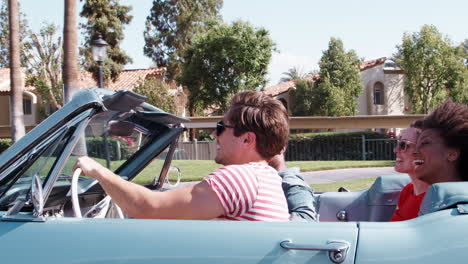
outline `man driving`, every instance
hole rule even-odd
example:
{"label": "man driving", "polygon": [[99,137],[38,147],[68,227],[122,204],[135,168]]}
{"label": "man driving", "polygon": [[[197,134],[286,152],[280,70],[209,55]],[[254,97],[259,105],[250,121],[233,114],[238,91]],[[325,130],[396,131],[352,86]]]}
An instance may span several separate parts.
{"label": "man driving", "polygon": [[192,219],[205,220],[217,218],[227,220],[272,221],[288,221],[289,217],[288,208],[277,171],[267,164],[270,159],[281,152],[287,142],[289,130],[287,111],[281,102],[256,91],[245,91],[237,94],[231,99],[229,108],[223,119],[217,123],[216,129],[213,133],[217,141],[215,162],[225,165],[208,175],[204,180],[197,184],[164,192],[154,192],[142,186],[126,181],[89,157],[78,158],[75,168],[81,168],[83,175],[97,179],[106,192],[129,216],[137,218],[166,219]]}

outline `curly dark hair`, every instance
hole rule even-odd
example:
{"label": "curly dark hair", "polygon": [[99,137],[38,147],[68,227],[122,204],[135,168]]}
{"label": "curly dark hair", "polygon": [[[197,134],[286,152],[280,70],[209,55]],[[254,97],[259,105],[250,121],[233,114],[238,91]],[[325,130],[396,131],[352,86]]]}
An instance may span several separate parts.
{"label": "curly dark hair", "polygon": [[460,175],[465,181],[468,180],[468,109],[467,105],[453,102],[451,99],[448,99],[420,122],[421,121],[416,122],[415,126],[424,130],[427,129],[433,129],[437,131],[442,138],[446,146],[460,149],[460,156],[457,164],[457,168]]}
{"label": "curly dark hair", "polygon": [[258,91],[243,91],[235,95],[231,100],[229,109],[227,115],[228,120],[235,126],[233,135],[237,137],[248,131],[255,133],[257,142],[256,148],[258,153],[264,158],[269,160],[274,156],[280,153],[287,143],[289,131],[289,117],[287,111],[284,106],[280,101]]}

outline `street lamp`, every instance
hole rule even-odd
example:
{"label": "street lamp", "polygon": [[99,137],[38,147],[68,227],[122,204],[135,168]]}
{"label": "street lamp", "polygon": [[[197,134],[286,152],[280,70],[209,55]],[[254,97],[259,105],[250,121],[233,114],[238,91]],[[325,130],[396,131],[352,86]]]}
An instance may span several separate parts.
{"label": "street lamp", "polygon": [[107,56],[107,52],[106,52],[108,44],[105,40],[102,39],[102,35],[98,34],[96,39],[95,39],[90,43],[92,47],[92,54],[93,58],[98,64],[98,70],[99,68],[98,75],[98,84],[99,88],[103,88],[103,83],[102,64],[104,60],[105,60]]}

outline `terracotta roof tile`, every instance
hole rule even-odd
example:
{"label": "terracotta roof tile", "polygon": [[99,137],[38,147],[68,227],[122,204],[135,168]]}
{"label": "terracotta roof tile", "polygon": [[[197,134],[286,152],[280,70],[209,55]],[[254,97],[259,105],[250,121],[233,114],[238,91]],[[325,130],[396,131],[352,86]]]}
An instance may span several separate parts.
{"label": "terracotta roof tile", "polygon": [[382,57],[382,58],[377,59],[365,62],[360,65],[360,71],[363,71],[376,66],[382,64],[386,61],[386,57]]}
{"label": "terracotta roof tile", "polygon": [[[135,87],[139,85],[142,81],[151,76],[165,76],[166,68],[162,67],[160,68],[138,69],[127,70],[123,70],[116,81],[108,84],[106,88],[114,91],[123,90],[131,90]],[[94,88],[98,86],[96,81],[92,78],[92,74],[88,72],[82,72],[79,76],[79,85],[80,89]]]}
{"label": "terracotta roof tile", "polygon": [[[166,68],[162,67],[160,68],[138,69],[127,70],[123,70],[116,81],[109,84],[106,88],[114,91],[128,89],[126,90],[131,90],[135,87],[142,81],[151,76],[165,76]],[[80,89],[94,88],[98,86],[96,81],[92,78],[92,74],[88,72],[80,72],[78,76],[78,80]],[[10,92],[10,72],[9,68],[0,68],[0,92]],[[33,90],[36,88],[29,86],[24,89],[27,91]],[[25,72],[23,71],[22,77],[25,78]]]}
{"label": "terracotta roof tile", "polygon": [[295,87],[295,85],[294,81],[287,81],[285,82],[279,83],[279,84],[268,87],[264,90],[264,92],[266,95],[275,96],[285,92],[287,92]]}
{"label": "terracotta roof tile", "polygon": [[[286,92],[289,92],[290,90],[295,88],[295,84],[294,81],[287,81],[265,88],[264,93],[271,96],[276,96]],[[387,57],[383,57],[381,58],[365,62],[360,65],[360,71],[363,71],[384,63]],[[320,74],[317,74],[313,75],[309,75],[302,79],[305,79],[303,80],[315,81],[320,78]]]}

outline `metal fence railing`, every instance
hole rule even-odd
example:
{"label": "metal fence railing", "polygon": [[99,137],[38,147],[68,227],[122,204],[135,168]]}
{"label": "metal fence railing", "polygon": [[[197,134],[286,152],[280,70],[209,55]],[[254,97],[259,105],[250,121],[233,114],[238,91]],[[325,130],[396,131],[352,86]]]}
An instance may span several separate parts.
{"label": "metal fence railing", "polygon": [[393,150],[395,147],[398,140],[394,138],[384,139],[367,139],[363,136],[361,140],[362,144],[362,160],[395,160],[396,156]]}
{"label": "metal fence railing", "polygon": [[[393,138],[381,139],[369,139],[364,136],[358,137],[349,137],[337,139],[328,139],[317,141],[306,140],[300,141],[289,141],[288,148],[285,154],[286,160],[290,161],[313,160],[395,160],[395,155],[393,151],[397,140]],[[179,142],[178,148],[174,155],[174,159],[203,160],[213,160],[216,153],[216,141],[194,141],[192,142]]]}

